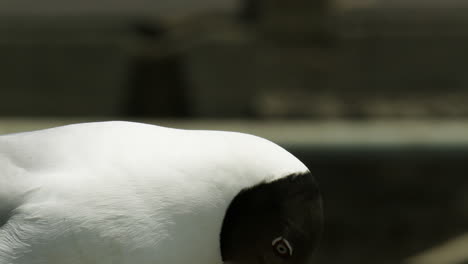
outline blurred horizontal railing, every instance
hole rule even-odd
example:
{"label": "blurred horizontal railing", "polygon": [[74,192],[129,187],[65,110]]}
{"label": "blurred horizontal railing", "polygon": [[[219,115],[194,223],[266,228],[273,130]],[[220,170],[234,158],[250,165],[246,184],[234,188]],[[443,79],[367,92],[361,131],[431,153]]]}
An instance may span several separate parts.
{"label": "blurred horizontal railing", "polygon": [[[364,148],[373,147],[393,148],[414,147],[428,148],[433,147],[468,148],[468,121],[452,120],[448,121],[436,120],[372,121],[308,121],[304,120],[284,121],[244,120],[163,120],[139,119],[134,121],[184,129],[198,129],[236,131],[252,134],[263,137],[283,145],[295,147],[360,147]],[[41,129],[76,123],[99,121],[96,119],[0,119],[0,134],[4,134]]]}

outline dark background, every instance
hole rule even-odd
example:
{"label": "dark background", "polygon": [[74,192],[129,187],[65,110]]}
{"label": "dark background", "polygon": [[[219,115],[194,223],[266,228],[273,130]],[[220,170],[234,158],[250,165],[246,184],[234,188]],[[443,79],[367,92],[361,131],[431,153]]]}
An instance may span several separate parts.
{"label": "dark background", "polygon": [[[41,0],[6,0],[0,2],[0,134],[81,121],[125,119],[193,128],[209,128],[246,131],[270,138],[282,145],[303,160],[319,179],[325,199],[326,229],[323,242],[316,256],[316,263],[404,263],[410,257],[430,251],[432,261],[414,259],[410,264],[462,264],[468,262],[468,242],[465,257],[453,260],[437,259],[439,250],[430,250],[468,233],[468,4],[460,1],[322,0],[169,0],[159,1],[137,0]],[[454,256],[461,252],[447,247],[444,252]]]}

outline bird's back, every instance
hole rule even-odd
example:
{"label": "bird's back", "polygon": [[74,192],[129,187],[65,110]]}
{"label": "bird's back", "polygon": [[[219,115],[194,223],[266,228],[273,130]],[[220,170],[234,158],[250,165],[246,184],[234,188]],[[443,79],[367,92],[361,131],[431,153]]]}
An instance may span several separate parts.
{"label": "bird's back", "polygon": [[[285,151],[272,143],[253,136],[236,133],[204,131],[187,131],[127,122],[106,122],[74,125],[39,131],[0,136],[0,263],[23,264],[87,263],[113,264],[140,263],[221,263],[219,252],[219,233],[226,208],[231,200],[241,189],[266,180],[271,180],[297,170],[306,170],[302,164]],[[275,173],[266,176],[264,172],[276,166]],[[199,243],[201,235],[204,239],[205,243]]]}

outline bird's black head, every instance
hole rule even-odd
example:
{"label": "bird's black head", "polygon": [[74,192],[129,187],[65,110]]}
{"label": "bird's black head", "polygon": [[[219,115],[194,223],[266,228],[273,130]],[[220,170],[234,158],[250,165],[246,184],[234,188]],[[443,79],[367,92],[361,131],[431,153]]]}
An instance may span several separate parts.
{"label": "bird's black head", "polygon": [[294,174],[269,183],[262,183],[242,191],[233,199],[226,213],[223,223],[221,234],[221,254],[225,263],[240,264],[308,264],[312,253],[318,244],[323,228],[323,216],[320,192],[313,176],[308,172],[301,174]]}

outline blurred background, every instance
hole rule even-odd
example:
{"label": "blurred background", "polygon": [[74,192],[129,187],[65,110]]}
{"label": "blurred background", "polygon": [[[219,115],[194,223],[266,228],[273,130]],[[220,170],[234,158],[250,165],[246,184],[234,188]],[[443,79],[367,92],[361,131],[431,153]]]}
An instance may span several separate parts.
{"label": "blurred background", "polygon": [[302,159],[320,181],[325,201],[326,222],[324,238],[316,257],[316,263],[355,263],[468,264],[468,2],[449,0],[103,0],[2,0],[0,7],[0,134],[37,129],[78,122],[102,120],[131,120],[182,128],[231,130],[252,133],[274,140]]}

